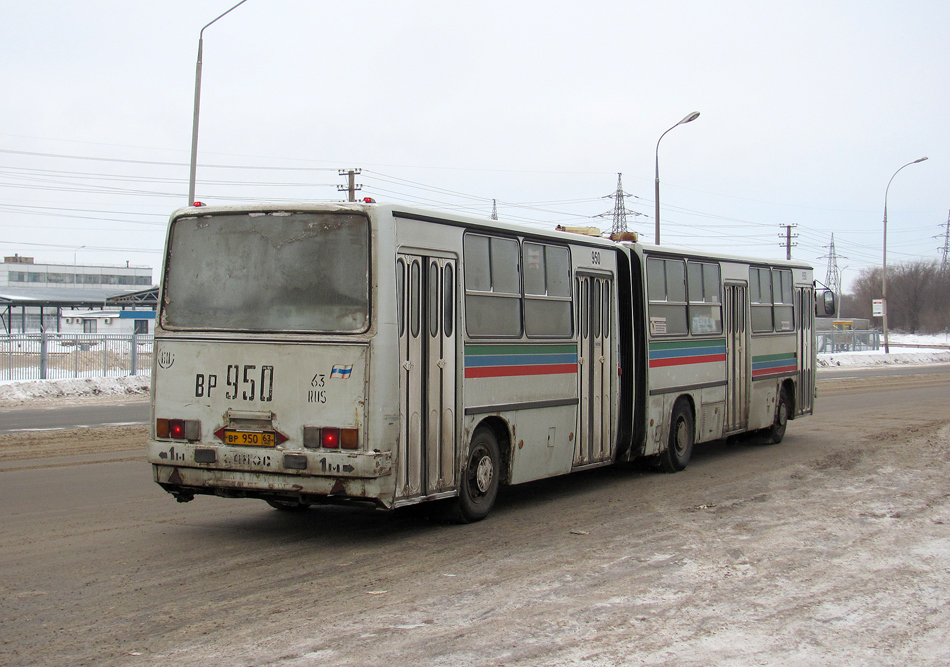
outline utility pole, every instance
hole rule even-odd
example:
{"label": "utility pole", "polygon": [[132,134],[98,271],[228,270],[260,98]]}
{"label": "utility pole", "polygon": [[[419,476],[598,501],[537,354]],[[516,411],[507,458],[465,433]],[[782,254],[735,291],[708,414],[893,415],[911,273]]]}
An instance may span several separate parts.
{"label": "utility pole", "polygon": [[357,168],[355,169],[343,170],[339,170],[339,175],[347,177],[347,185],[337,185],[337,191],[344,191],[348,192],[348,202],[356,202],[356,192],[362,189],[362,184],[355,184],[355,176],[361,173],[361,169]]}
{"label": "utility pole", "polygon": [[497,208],[497,204],[495,199],[491,200],[493,201],[492,210],[490,218],[492,220],[498,220]]}
{"label": "utility pole", "polygon": [[793,239],[798,238],[798,234],[792,234],[792,229],[798,225],[796,224],[779,225],[786,229],[785,234],[779,234],[780,238],[785,237],[785,242],[778,245],[784,245],[786,248],[786,259],[791,261],[791,248],[798,245],[792,241]]}

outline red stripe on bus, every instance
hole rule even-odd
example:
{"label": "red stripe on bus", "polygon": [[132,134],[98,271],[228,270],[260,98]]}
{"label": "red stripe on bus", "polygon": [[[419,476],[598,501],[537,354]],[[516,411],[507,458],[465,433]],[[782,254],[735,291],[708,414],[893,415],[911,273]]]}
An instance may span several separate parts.
{"label": "red stripe on bus", "polygon": [[467,378],[521,376],[557,374],[573,374],[577,372],[577,364],[550,364],[551,365],[515,366],[473,367],[466,368],[464,376]]}
{"label": "red stripe on bus", "polygon": [[727,355],[723,354],[715,354],[713,355],[708,355],[654,359],[650,361],[649,366],[651,368],[702,363],[708,363],[725,361]]}

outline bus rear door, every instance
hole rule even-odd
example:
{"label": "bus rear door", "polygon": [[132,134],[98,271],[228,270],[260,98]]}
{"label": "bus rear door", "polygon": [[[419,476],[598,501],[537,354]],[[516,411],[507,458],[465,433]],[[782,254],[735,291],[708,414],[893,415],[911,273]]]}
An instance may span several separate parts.
{"label": "bus rear door", "polygon": [[399,304],[399,391],[401,428],[397,460],[396,504],[449,492],[455,489],[456,415],[456,365],[458,356],[456,346],[456,260],[452,258],[407,254],[399,254],[396,263],[397,289]]}

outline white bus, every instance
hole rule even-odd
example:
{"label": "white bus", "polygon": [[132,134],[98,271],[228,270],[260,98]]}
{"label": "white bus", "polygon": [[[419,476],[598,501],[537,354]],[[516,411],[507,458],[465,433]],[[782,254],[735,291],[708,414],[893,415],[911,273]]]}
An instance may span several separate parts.
{"label": "white bus", "polygon": [[[173,214],[168,232],[154,355],[151,432],[147,450],[156,482],[183,503],[200,494],[261,499],[282,510],[329,502],[366,502],[388,509],[440,499],[459,521],[475,521],[489,514],[499,487],[648,456],[670,473],[686,467],[694,444],[755,430],[774,443],[782,440],[788,419],[812,413],[815,381],[814,323],[816,296],[811,267],[796,262],[760,261],[647,246],[394,205],[364,203],[185,208]],[[823,313],[832,308],[833,294],[817,300]]]}

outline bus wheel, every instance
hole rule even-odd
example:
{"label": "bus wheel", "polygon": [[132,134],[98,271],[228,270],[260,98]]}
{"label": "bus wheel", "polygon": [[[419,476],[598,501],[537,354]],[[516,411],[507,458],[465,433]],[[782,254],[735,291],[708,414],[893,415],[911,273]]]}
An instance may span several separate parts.
{"label": "bus wheel", "polygon": [[269,499],[265,501],[272,507],[281,511],[296,512],[307,510],[310,504],[298,501],[289,501],[283,500]]}
{"label": "bus wheel", "polygon": [[785,388],[783,387],[779,393],[774,421],[771,427],[765,429],[765,440],[766,444],[777,444],[781,443],[784,437],[786,430],[789,411],[789,404]]}
{"label": "bus wheel", "polygon": [[685,468],[690,459],[694,442],[694,419],[691,408],[688,402],[684,400],[680,400],[675,403],[671,416],[670,429],[667,449],[660,454],[660,466],[663,471],[671,473],[681,471]]}
{"label": "bus wheel", "polygon": [[469,523],[483,519],[489,514],[495,501],[499,487],[500,463],[500,455],[497,441],[492,431],[486,427],[480,427],[475,431],[470,444],[468,457],[459,488],[458,505],[455,519],[462,523]]}

